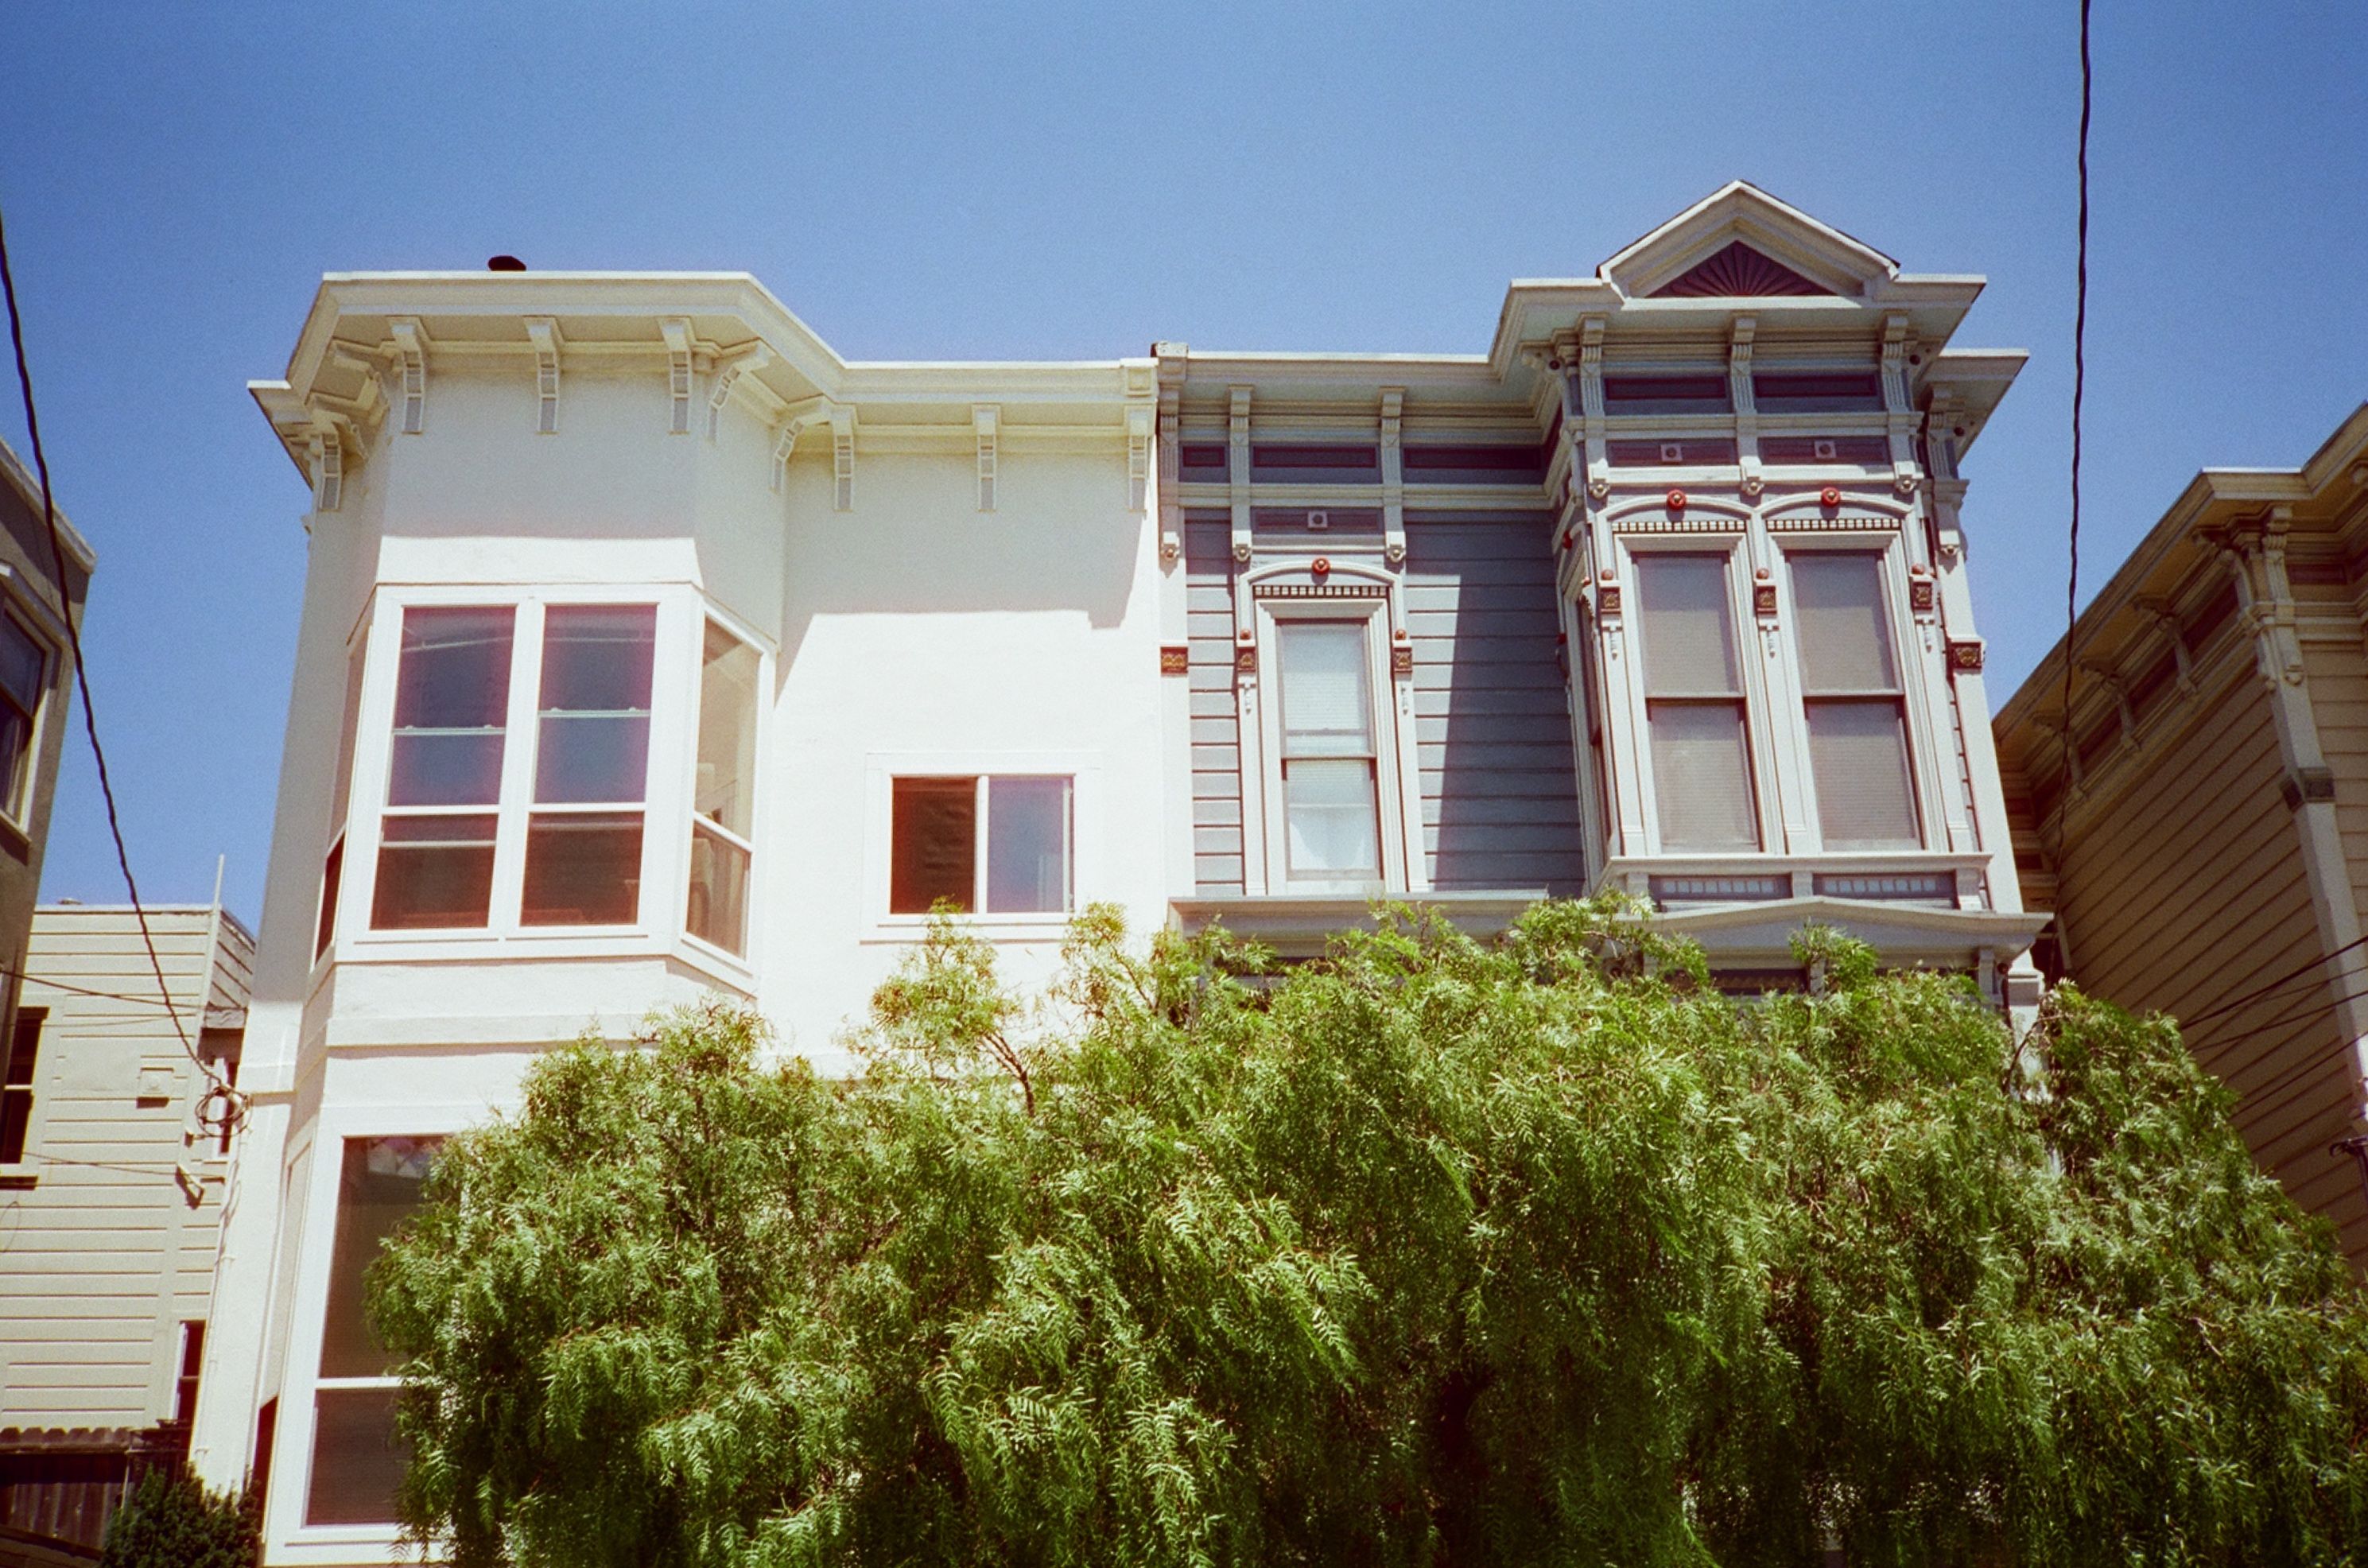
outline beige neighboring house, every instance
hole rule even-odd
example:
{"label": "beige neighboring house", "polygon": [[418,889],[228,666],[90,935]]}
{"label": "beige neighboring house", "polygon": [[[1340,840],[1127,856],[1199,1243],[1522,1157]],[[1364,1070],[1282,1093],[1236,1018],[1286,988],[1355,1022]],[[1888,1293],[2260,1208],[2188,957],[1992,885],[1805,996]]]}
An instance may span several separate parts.
{"label": "beige neighboring house", "polygon": [[[61,903],[37,909],[0,1108],[0,1565],[95,1559],[108,1512],[146,1462],[186,1450],[212,1292],[229,1140],[201,1123],[207,1085],[168,1014],[131,909]],[[151,906],[147,922],[188,1045],[233,1077],[243,1040],[255,941],[244,926],[218,904]]]}
{"label": "beige neighboring house", "polygon": [[2208,470],[2199,474],[2078,619],[2068,722],[2060,642],[2001,711],[1995,725],[2027,896],[2056,913],[2054,950],[2041,953],[2089,993],[2179,1017],[2195,1056],[2238,1094],[2238,1122],[2260,1161],[2305,1209],[2331,1220],[2354,1267],[2368,1264],[2368,941],[2362,941],[2363,896],[2368,896],[2368,405],[2360,407],[2300,469]]}

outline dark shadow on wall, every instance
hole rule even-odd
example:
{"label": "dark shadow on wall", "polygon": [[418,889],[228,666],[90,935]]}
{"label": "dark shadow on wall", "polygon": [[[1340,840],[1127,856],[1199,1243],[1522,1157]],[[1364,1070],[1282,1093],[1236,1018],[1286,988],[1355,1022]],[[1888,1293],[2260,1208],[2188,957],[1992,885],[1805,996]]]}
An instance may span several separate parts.
{"label": "dark shadow on wall", "polygon": [[1408,625],[1414,645],[1417,722],[1426,834],[1433,839],[1432,882],[1440,891],[1535,889],[1566,896],[1583,892],[1587,879],[1554,577],[1551,517],[1538,514],[1514,517],[1432,516],[1409,518],[1406,576]]}

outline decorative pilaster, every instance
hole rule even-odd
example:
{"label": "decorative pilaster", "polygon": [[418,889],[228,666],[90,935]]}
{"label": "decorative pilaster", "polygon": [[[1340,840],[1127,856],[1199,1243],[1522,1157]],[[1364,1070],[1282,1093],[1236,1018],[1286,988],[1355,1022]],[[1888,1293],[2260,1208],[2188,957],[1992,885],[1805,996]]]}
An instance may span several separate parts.
{"label": "decorative pilaster", "polygon": [[1402,564],[1406,555],[1404,496],[1403,456],[1401,441],[1404,391],[1400,388],[1382,388],[1381,396],[1379,450],[1383,492],[1384,559],[1392,566]]}
{"label": "decorative pilaster", "polygon": [[1735,319],[1730,333],[1728,374],[1735,422],[1741,493],[1747,501],[1757,499],[1762,491],[1752,371],[1753,346],[1756,331],[1756,318],[1745,314]]}
{"label": "decorative pilaster", "polygon": [[1229,417],[1229,466],[1232,554],[1239,564],[1251,561],[1253,545],[1250,469],[1251,465],[1250,411],[1252,387],[1237,384],[1230,389]]}
{"label": "decorative pilaster", "polygon": [[1894,312],[1884,317],[1881,378],[1887,419],[1887,430],[1896,492],[1904,496],[1913,494],[1918,487],[1918,468],[1914,443],[1921,422],[1913,403],[1905,369],[1908,347],[1908,318],[1904,312]]}

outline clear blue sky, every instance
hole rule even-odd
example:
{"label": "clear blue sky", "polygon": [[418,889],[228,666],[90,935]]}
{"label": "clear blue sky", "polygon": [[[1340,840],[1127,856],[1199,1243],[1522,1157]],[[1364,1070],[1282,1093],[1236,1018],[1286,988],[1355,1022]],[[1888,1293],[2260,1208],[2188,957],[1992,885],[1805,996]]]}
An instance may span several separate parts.
{"label": "clear blue sky", "polygon": [[[1960,343],[2028,347],[2034,358],[1968,463],[1975,589],[2001,701],[2060,631],[2068,450],[2077,4],[2015,4],[1106,6],[134,6],[85,2],[0,12],[0,187],[60,500],[101,554],[87,625],[92,679],[144,892],[202,899],[224,854],[232,907],[257,915],[303,567],[305,492],[243,387],[280,371],[321,271],[476,266],[499,250],[547,267],[749,269],[851,358],[1113,357],[1172,337],[1205,347],[1483,351],[1508,278],[1577,274],[1731,177],[1744,176],[1920,269],[1988,276]],[[2358,1],[2248,6],[2098,0],[2085,583],[2100,583],[2199,466],[2297,463],[2368,391],[2368,12]],[[50,845],[48,895],[120,897],[87,753],[74,743]],[[23,450],[21,412],[6,397],[0,427]]]}

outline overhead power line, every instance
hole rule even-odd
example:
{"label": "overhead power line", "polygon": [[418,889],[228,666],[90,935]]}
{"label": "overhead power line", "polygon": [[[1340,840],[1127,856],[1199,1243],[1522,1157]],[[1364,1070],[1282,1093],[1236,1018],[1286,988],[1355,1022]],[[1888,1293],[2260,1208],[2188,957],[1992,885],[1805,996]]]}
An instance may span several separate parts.
{"label": "overhead power line", "polygon": [[[218,1116],[200,1111],[201,1123],[217,1132],[234,1131],[245,1119],[247,1099],[199,1055],[171,994],[124,840],[107,757],[100,741],[77,621],[73,612],[66,563],[24,340],[18,299],[6,248],[5,221],[0,221],[0,291],[5,291],[11,337],[33,459],[41,491],[43,514],[60,598],[60,618],[65,628],[82,705],[85,731],[94,760],[114,850],[148,958],[165,1000],[165,1010],[186,1054],[209,1081],[208,1102],[219,1097],[223,1108]],[[6,1048],[13,1055],[13,1039]]]}

